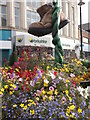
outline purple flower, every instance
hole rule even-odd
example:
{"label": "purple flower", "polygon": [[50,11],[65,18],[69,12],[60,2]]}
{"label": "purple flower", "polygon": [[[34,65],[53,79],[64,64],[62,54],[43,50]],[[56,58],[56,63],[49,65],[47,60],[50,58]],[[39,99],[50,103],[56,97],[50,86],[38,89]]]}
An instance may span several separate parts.
{"label": "purple flower", "polygon": [[57,84],[59,83],[59,79],[57,77],[55,80],[56,85]]}
{"label": "purple flower", "polygon": [[83,110],[82,112],[82,116],[84,117],[85,116],[85,112]]}
{"label": "purple flower", "polygon": [[15,86],[17,87],[13,89],[17,91],[18,90],[18,86]]}
{"label": "purple flower", "polygon": [[74,78],[72,77],[75,77],[75,75],[71,73],[70,76],[70,77]]}

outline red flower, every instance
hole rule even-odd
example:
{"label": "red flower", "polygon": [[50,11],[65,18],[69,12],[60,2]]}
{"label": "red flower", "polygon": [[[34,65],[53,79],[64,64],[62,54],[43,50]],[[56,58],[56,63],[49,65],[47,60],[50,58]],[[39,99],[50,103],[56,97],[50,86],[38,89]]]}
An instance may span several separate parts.
{"label": "red flower", "polygon": [[54,70],[54,75],[57,76],[57,72],[55,71]]}
{"label": "red flower", "polygon": [[24,86],[22,87],[24,92],[25,89]]}
{"label": "red flower", "polygon": [[75,86],[76,86],[76,82],[74,81],[71,83]]}
{"label": "red flower", "polygon": [[35,65],[34,70],[37,70],[37,66],[36,67]]}
{"label": "red flower", "polygon": [[27,91],[31,90],[29,89],[31,88],[27,87]]}
{"label": "red flower", "polygon": [[42,75],[43,74],[43,70],[41,70]]}

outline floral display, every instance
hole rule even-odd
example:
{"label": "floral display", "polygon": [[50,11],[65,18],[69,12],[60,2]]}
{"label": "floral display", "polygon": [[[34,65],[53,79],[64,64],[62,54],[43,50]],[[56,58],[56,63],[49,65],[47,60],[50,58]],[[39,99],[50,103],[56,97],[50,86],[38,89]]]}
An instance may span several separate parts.
{"label": "floral display", "polygon": [[[60,65],[53,62],[52,61],[47,63],[46,61],[43,61],[42,64],[38,64],[34,66],[33,70],[30,69],[26,61],[29,59],[25,60],[26,59],[18,58],[18,62],[14,63],[13,67],[8,66],[0,69],[0,75],[2,84],[1,87],[0,91],[0,95],[2,98],[2,117],[3,119],[10,118],[24,119],[29,118],[37,118],[50,119],[54,118],[59,119],[59,118],[76,119],[83,118],[88,119],[88,107],[89,95],[87,87],[86,89],[85,89],[80,86],[80,81],[85,81],[89,80],[90,75],[88,69],[82,65],[81,61],[80,61],[76,59],[70,61],[69,63],[65,64],[61,67]],[[22,61],[22,66],[20,61]],[[26,63],[27,65],[23,64]]]}

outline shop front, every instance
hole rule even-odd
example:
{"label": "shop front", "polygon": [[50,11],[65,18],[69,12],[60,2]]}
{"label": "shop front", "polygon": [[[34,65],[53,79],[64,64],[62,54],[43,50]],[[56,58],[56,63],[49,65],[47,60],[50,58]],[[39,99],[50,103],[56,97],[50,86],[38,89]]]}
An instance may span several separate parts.
{"label": "shop front", "polygon": [[11,45],[11,30],[0,30],[0,66],[3,66],[5,62],[7,62],[9,59],[9,57],[11,53],[11,48],[12,50]]}
{"label": "shop front", "polygon": [[[46,52],[53,55],[54,57],[54,49],[55,47],[52,43],[52,39],[53,39],[51,35],[47,35],[42,37],[37,37],[27,33],[21,34],[17,33],[16,36],[16,44],[17,48],[22,48],[24,47],[28,49],[29,50],[28,48],[31,47],[31,50],[35,52],[35,50],[36,52],[38,48],[40,50],[38,51]],[[80,48],[79,50],[79,45],[80,45],[78,40],[69,39],[69,38],[60,37],[60,39],[64,52],[64,57],[67,58],[65,57],[70,57],[71,55],[75,55],[75,52],[77,56],[79,56]]]}

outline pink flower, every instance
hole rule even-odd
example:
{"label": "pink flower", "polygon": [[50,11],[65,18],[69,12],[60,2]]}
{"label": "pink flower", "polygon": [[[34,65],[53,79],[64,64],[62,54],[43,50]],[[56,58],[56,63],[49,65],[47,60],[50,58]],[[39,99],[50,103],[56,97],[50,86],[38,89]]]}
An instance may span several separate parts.
{"label": "pink flower", "polygon": [[37,93],[34,93],[34,97],[38,96],[37,95]]}
{"label": "pink flower", "polygon": [[54,89],[51,85],[49,88],[50,91],[54,91]]}
{"label": "pink flower", "polygon": [[61,101],[64,102],[66,102],[66,98],[64,97],[62,97]]}
{"label": "pink flower", "polygon": [[72,77],[75,77],[75,75],[71,73],[70,76],[70,77],[74,78]]}
{"label": "pink flower", "polygon": [[42,91],[45,89],[42,87],[41,90]]}
{"label": "pink flower", "polygon": [[39,90],[37,90],[37,94],[38,92],[39,96],[42,92]]}

